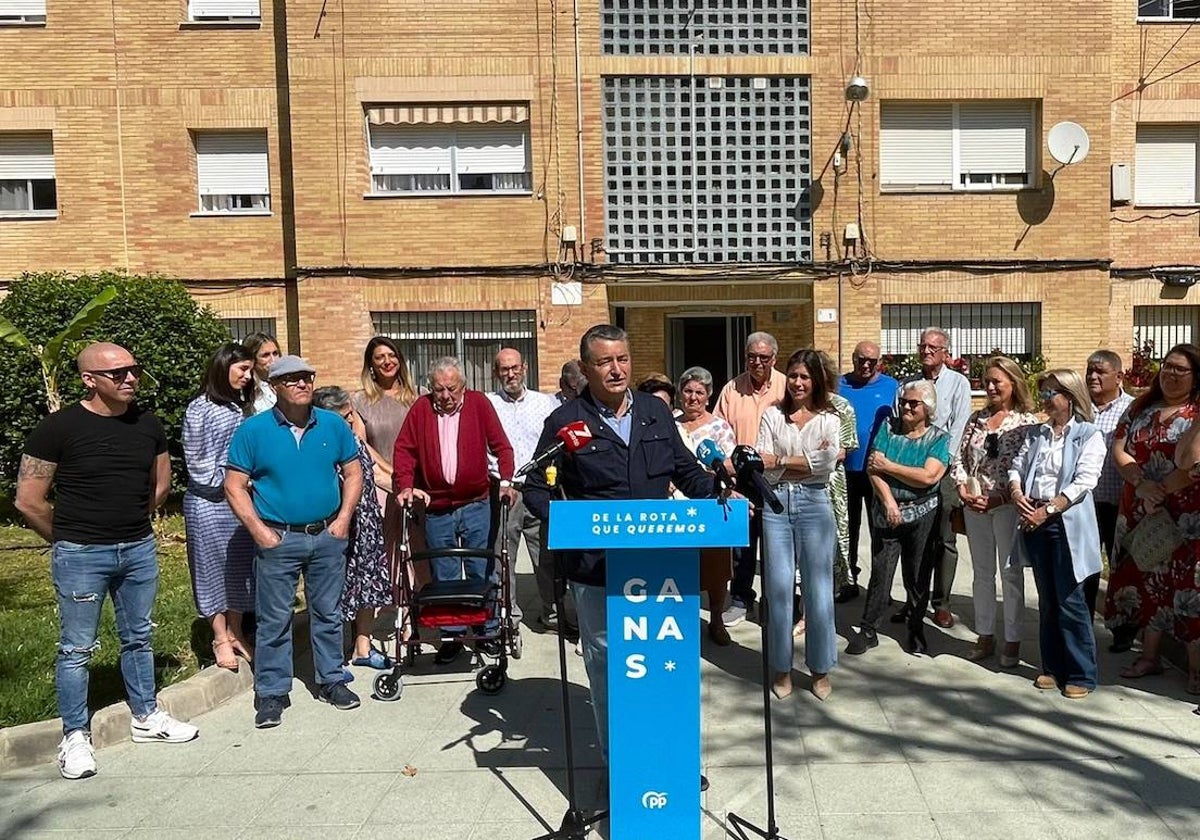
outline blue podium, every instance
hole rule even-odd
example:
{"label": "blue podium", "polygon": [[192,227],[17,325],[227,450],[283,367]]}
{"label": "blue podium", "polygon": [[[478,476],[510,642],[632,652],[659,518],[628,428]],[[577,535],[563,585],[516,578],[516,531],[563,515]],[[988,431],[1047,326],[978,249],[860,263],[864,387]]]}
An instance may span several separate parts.
{"label": "blue podium", "polygon": [[547,544],[551,550],[605,549],[607,574],[608,686],[610,837],[614,840],[698,840],[701,832],[699,778],[700,774],[699,557],[700,548],[747,546],[749,541],[749,506],[745,500],[556,501],[551,503]]}

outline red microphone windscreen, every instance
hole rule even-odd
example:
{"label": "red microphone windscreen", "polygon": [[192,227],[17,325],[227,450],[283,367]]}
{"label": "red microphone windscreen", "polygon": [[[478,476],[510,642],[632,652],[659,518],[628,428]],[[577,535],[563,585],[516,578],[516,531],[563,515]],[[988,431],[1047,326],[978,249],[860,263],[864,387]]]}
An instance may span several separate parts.
{"label": "red microphone windscreen", "polygon": [[567,451],[572,452],[579,450],[592,440],[592,433],[585,421],[577,420],[566,425],[558,431],[557,436],[564,444]]}

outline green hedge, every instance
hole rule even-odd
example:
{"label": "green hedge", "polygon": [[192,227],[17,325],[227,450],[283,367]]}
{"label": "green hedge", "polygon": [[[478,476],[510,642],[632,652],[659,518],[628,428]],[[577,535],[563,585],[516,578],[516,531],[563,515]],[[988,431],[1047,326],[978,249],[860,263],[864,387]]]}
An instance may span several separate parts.
{"label": "green hedge", "polygon": [[[139,404],[153,411],[164,422],[171,451],[175,489],[182,489],[185,474],[181,454],[181,425],[186,406],[195,394],[208,361],[215,349],[231,336],[212,311],[196,303],[180,282],[162,277],[100,272],[76,275],[56,273],[26,275],[15,281],[0,305],[0,311],[35,344],[42,344],[61,330],[83,305],[111,284],[119,293],[86,339],[111,341],[128,348],[153,376],[153,383],[145,380],[139,393]],[[26,352],[3,343],[0,349],[0,492],[11,497],[24,440],[47,410],[38,363]],[[73,359],[64,360],[60,381],[64,406],[84,394]]]}

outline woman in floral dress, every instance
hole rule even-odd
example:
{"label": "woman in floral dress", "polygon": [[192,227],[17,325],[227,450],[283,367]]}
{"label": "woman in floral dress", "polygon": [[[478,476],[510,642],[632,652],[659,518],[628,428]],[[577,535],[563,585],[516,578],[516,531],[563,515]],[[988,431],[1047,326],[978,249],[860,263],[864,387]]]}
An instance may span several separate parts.
{"label": "woman in floral dress", "polygon": [[[1200,349],[1188,343],[1171,348],[1149,390],[1134,402],[1114,434],[1112,455],[1125,484],[1122,494],[1117,529],[1116,561],[1110,572],[1105,610],[1106,624],[1111,629],[1132,626],[1144,628],[1143,649],[1140,657],[1120,673],[1124,678],[1134,679],[1163,672],[1159,651],[1164,635],[1172,635],[1188,648],[1188,693],[1200,694],[1200,493],[1194,469],[1177,465],[1177,449],[1192,438],[1192,427],[1200,417]],[[1166,509],[1184,539],[1166,562],[1155,565],[1153,558],[1134,557],[1121,545],[1122,537],[1161,507]]]}

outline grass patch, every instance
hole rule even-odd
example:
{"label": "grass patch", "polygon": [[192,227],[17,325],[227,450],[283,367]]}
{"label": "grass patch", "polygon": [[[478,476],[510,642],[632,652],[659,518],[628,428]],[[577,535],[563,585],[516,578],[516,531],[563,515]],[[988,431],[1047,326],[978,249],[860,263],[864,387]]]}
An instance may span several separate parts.
{"label": "grass patch", "polygon": [[[0,728],[58,717],[54,680],[55,659],[58,641],[58,621],[55,595],[51,580],[49,546],[32,531],[18,526],[0,526]],[[183,519],[179,514],[163,518],[158,525],[160,574],[157,598],[152,618],[156,681],[159,689],[192,675],[212,660],[209,645],[212,637],[205,622],[196,617],[186,556]],[[100,647],[91,660],[89,705],[94,710],[125,699],[126,695],[119,667],[119,642],[110,598],[106,598],[100,628]],[[196,652],[205,651],[203,659]]]}

